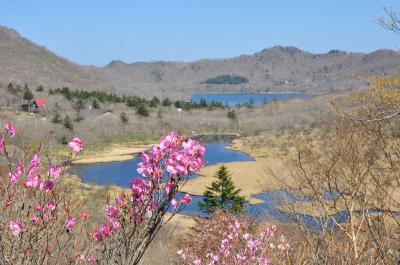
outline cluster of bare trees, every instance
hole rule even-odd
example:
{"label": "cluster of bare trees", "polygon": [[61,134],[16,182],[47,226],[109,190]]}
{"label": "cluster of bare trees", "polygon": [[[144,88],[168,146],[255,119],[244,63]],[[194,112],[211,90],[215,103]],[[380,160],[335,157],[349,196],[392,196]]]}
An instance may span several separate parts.
{"label": "cluster of bare trees", "polygon": [[[400,81],[397,77],[389,79],[375,79],[370,90],[351,96],[349,109],[338,108],[339,115],[321,134],[319,139],[308,137],[306,133],[298,134],[295,140],[296,151],[292,155],[294,184],[289,188],[294,192],[312,198],[308,201],[294,203],[287,207],[297,216],[300,224],[298,234],[303,240],[297,240],[297,251],[301,252],[306,251],[307,255],[301,254],[307,264],[397,264],[400,260],[400,244],[399,240],[400,216],[400,151],[397,116],[400,104],[399,90]],[[304,214],[314,216],[318,225],[312,231],[304,226]]]}

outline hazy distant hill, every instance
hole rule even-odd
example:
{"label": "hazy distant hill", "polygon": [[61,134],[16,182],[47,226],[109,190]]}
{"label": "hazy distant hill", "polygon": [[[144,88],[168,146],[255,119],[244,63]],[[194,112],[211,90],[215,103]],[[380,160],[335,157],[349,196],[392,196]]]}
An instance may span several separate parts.
{"label": "hazy distant hill", "polygon": [[[22,37],[14,30],[0,27],[0,82],[4,85],[10,82],[21,83],[27,83],[32,86],[41,85],[48,87],[69,86],[70,88],[95,89],[148,96],[155,95],[161,96],[170,95],[189,94],[195,92],[240,91],[305,91],[314,92],[334,90],[345,90],[358,87],[362,84],[360,76],[371,74],[390,75],[400,73],[400,54],[391,50],[379,50],[368,54],[360,53],[348,53],[341,51],[331,51],[325,54],[312,54],[293,47],[284,47],[276,46],[251,55],[244,55],[228,59],[218,60],[201,60],[189,63],[156,61],[152,62],[140,62],[129,64],[116,60],[104,67],[82,66],[71,62],[37,45]],[[205,80],[224,75],[234,75],[248,80],[248,82],[237,85],[214,85],[206,84]]]}

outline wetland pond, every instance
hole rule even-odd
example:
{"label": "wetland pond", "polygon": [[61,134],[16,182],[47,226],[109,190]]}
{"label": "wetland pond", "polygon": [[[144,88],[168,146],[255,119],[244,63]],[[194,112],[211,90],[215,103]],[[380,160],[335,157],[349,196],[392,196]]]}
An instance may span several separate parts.
{"label": "wetland pond", "polygon": [[[72,172],[80,176],[83,183],[102,185],[114,185],[122,187],[128,187],[129,180],[140,175],[136,171],[137,165],[141,160],[139,156],[128,161],[102,163],[82,165],[77,165],[72,167]],[[283,212],[278,209],[279,204],[283,203],[299,201],[308,201],[312,199],[291,194],[284,189],[253,195],[253,197],[262,200],[261,204],[248,205],[246,209],[249,215],[256,219],[265,221],[266,220],[285,223],[294,221],[294,216],[287,213]],[[219,135],[205,136],[198,139],[207,146],[205,156],[207,166],[216,164],[243,161],[251,161],[255,160],[243,152],[226,149],[231,143],[232,137]],[[197,202],[202,200],[202,196],[192,195],[193,202],[184,208],[180,213],[187,215],[206,215],[197,209]],[[311,227],[318,229],[320,221],[310,216],[302,216],[302,221]],[[177,197],[180,199],[184,194],[180,193]],[[249,168],[249,174],[248,178],[251,178],[251,171]],[[190,178],[198,177],[195,175]]]}

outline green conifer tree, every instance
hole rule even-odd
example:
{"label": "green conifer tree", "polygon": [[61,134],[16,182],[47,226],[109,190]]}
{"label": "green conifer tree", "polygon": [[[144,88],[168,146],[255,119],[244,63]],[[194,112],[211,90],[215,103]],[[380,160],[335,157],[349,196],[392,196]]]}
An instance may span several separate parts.
{"label": "green conifer tree", "polygon": [[69,116],[67,115],[66,115],[63,122],[65,128],[70,129],[68,130],[73,130],[73,126],[74,127],[72,122]]}
{"label": "green conifer tree", "polygon": [[222,165],[216,173],[215,176],[217,179],[216,181],[212,182],[211,186],[207,188],[203,195],[203,202],[198,202],[198,206],[200,210],[207,213],[211,213],[217,210],[222,210],[222,211],[238,213],[244,210],[247,202],[244,197],[239,195],[241,189],[236,189],[232,180],[231,175],[228,170],[226,166]]}
{"label": "green conifer tree", "polygon": [[95,99],[93,99],[92,104],[92,108],[95,109],[100,109],[100,106],[97,100]]}
{"label": "green conifer tree", "polygon": [[28,101],[28,105],[30,103],[30,99],[31,101],[34,97],[31,91],[27,85],[25,85],[23,97],[23,99]]}
{"label": "green conifer tree", "polygon": [[120,119],[123,124],[124,125],[128,123],[129,119],[128,115],[124,112],[121,112],[120,115]]}

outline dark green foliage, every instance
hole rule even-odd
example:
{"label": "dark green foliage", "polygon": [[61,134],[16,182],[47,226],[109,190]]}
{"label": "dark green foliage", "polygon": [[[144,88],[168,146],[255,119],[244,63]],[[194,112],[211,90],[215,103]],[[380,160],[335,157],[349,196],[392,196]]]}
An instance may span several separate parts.
{"label": "dark green foliage", "polygon": [[248,109],[249,108],[253,108],[254,106],[254,99],[252,98],[250,98],[247,104]]}
{"label": "dark green foliage", "polygon": [[85,108],[85,102],[81,99],[80,99],[75,103],[74,108],[77,112],[78,112]]}
{"label": "dark green foliage", "polygon": [[74,127],[72,122],[69,116],[67,115],[66,115],[63,122],[64,127],[70,130],[73,130],[73,126]]}
{"label": "dark green foliage", "polygon": [[140,115],[145,116],[149,116],[149,112],[146,106],[147,105],[142,104],[138,106],[137,109],[137,113]]}
{"label": "dark green foliage", "polygon": [[85,100],[85,101],[89,99],[96,99],[101,102],[112,102],[117,103],[124,102],[124,98],[115,94],[109,94],[105,92],[99,91],[85,91],[81,89],[82,90],[71,90],[67,87],[63,87],[61,88],[57,88],[54,90],[54,94],[59,94],[64,95],[65,98],[69,100],[78,99]]}
{"label": "dark green foliage", "polygon": [[124,97],[126,101],[126,105],[129,107],[134,107],[138,108],[140,106],[144,105],[148,105],[148,103],[146,99],[135,96],[127,96],[129,97]]}
{"label": "dark green foliage", "polygon": [[40,86],[37,86],[36,91],[39,92],[43,92],[44,90],[43,86],[42,85],[38,85]]}
{"label": "dark green foliage", "polygon": [[177,108],[182,108],[183,104],[183,101],[177,100],[176,102],[175,100],[174,106]]}
{"label": "dark green foliage", "polygon": [[9,83],[7,87],[7,88],[9,92],[10,93],[16,95],[20,92],[22,92],[22,88],[19,85],[15,86],[11,83]]}
{"label": "dark green foliage", "polygon": [[207,103],[205,99],[204,98],[200,99],[199,105],[201,109],[202,108],[204,107],[205,109],[207,107]]}
{"label": "dark green foliage", "polygon": [[213,101],[208,105],[208,107],[209,109],[218,108],[224,109],[225,108],[224,106],[221,102]]}
{"label": "dark green foliage", "polygon": [[[148,112],[147,107],[156,108],[161,104],[166,107],[173,105],[169,98],[165,98],[162,102],[159,98],[155,96],[150,100],[136,96],[128,96],[124,95],[120,96],[113,94],[109,94],[105,92],[99,91],[70,90],[68,87],[61,87],[63,88],[49,89],[49,95],[59,94],[63,95],[68,100],[77,102],[74,105],[80,104],[92,99],[92,107],[96,109],[99,104],[94,103],[98,102],[105,103],[105,102],[112,103],[125,103],[129,107],[136,108],[139,114],[141,113],[145,114],[142,116],[148,116]],[[201,108],[207,108],[211,109],[216,108],[220,108],[224,109],[226,107],[220,102],[216,102],[214,101],[209,104],[203,99],[199,103],[195,103],[190,101],[178,100],[174,102],[175,108],[180,108],[186,110]],[[78,111],[83,108],[78,108]]]}
{"label": "dark green foliage", "polygon": [[53,124],[54,123],[57,123],[58,124],[62,122],[61,116],[57,113],[55,113],[52,119]]}
{"label": "dark green foliage", "polygon": [[128,115],[124,112],[121,112],[120,115],[120,119],[123,124],[127,124],[129,120],[129,119]]}
{"label": "dark green foliage", "polygon": [[235,110],[229,110],[227,114],[227,117],[232,120],[237,120],[237,116]]}
{"label": "dark green foliage", "polygon": [[182,108],[180,109],[188,110],[195,109],[204,108],[208,107],[210,109],[219,108],[223,109],[225,108],[223,104],[220,102],[213,101],[209,104],[208,104],[204,101],[200,101],[200,103],[196,103],[191,101],[178,100],[174,102],[174,106],[177,108]]}
{"label": "dark green foliage", "polygon": [[168,107],[172,105],[172,102],[171,101],[168,97],[166,98],[162,101],[162,105],[166,107]]}
{"label": "dark green foliage", "polygon": [[100,106],[97,100],[95,99],[93,99],[92,104],[92,108],[95,109],[100,109]]}
{"label": "dark green foliage", "polygon": [[12,83],[9,83],[7,87],[7,88],[10,93],[13,93],[14,89],[14,87]]}
{"label": "dark green foliage", "polygon": [[29,101],[33,99],[34,97],[31,91],[27,85],[25,84],[24,90],[23,99],[28,101],[29,104]]}
{"label": "dark green foliage", "polygon": [[150,99],[149,106],[153,108],[158,107],[160,103],[160,99],[158,97],[154,96],[152,99],[151,101]]}
{"label": "dark green foliage", "polygon": [[203,195],[203,202],[198,202],[198,206],[200,210],[209,214],[217,210],[221,210],[227,212],[231,212],[238,213],[242,212],[245,208],[247,202],[244,197],[239,195],[241,189],[236,189],[234,185],[230,174],[224,165],[219,168],[215,175],[217,179],[216,181],[212,182],[211,187],[207,187],[207,189]]}
{"label": "dark green foliage", "polygon": [[236,85],[246,83],[250,81],[245,77],[236,75],[221,75],[216,77],[207,79],[204,83],[208,84],[217,85],[227,84],[232,85]]}

